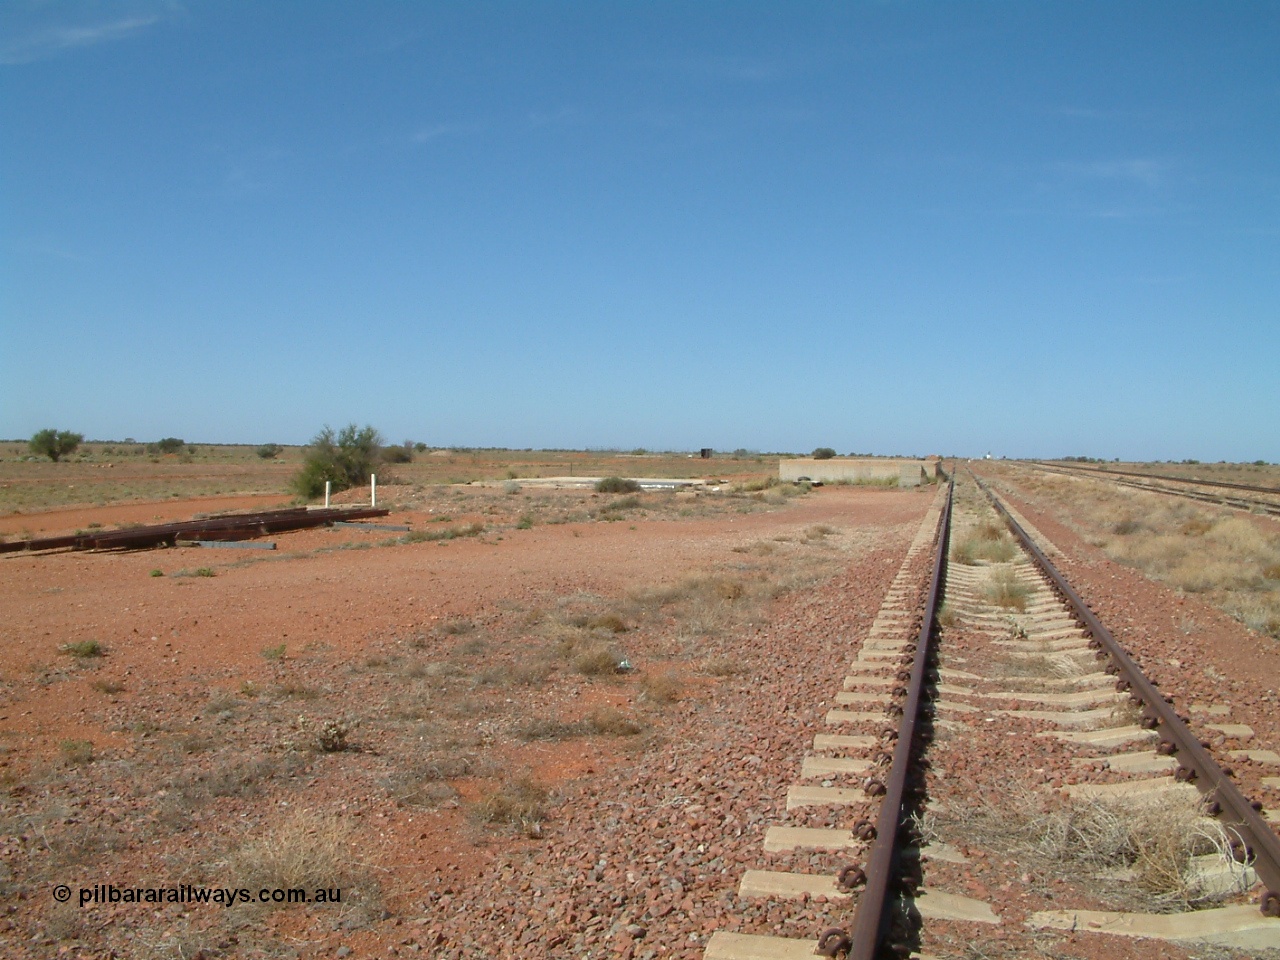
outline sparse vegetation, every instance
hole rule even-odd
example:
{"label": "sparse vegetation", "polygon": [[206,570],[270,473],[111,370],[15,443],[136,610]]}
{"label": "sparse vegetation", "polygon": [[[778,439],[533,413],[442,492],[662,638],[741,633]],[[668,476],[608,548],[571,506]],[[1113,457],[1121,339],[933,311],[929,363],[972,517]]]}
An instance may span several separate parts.
{"label": "sparse vegetation", "polygon": [[66,643],[59,648],[62,652],[76,659],[82,660],[101,657],[105,655],[105,649],[98,640],[85,640]]}
{"label": "sparse vegetation", "polygon": [[646,673],[641,677],[640,685],[646,699],[654,703],[667,704],[675,702],[683,697],[684,685],[677,674],[671,671],[664,671],[659,673]]}
{"label": "sparse vegetation", "polygon": [[285,659],[286,649],[286,643],[279,644],[262,648],[261,653],[262,657],[269,661],[279,661]]}
{"label": "sparse vegetation", "polygon": [[157,454],[176,454],[181,452],[186,446],[185,441],[179,438],[173,437],[167,437],[155,442],[147,445],[147,449],[148,453]]}
{"label": "sparse vegetation", "polygon": [[504,781],[496,788],[482,795],[472,806],[473,815],[482,823],[518,825],[527,836],[541,836],[541,822],[546,818],[547,790],[531,778],[526,776]]}
{"label": "sparse vegetation", "polygon": [[614,476],[610,476],[602,479],[596,483],[595,490],[599,493],[636,493],[641,490],[641,486],[636,480]]}
{"label": "sparse vegetation", "polygon": [[382,437],[372,426],[358,427],[353,422],[337,433],[327,425],[314,437],[306,454],[303,465],[293,479],[292,488],[299,495],[311,500],[324,494],[326,481],[330,483],[332,490],[339,491],[368,482],[379,460],[382,447]]}
{"label": "sparse vegetation", "polygon": [[70,764],[77,765],[82,765],[90,763],[94,760],[94,748],[91,741],[79,739],[71,739],[59,742],[59,751],[65,761]]}
{"label": "sparse vegetation", "polygon": [[976,565],[981,562],[1002,563],[1012,560],[1017,554],[1017,549],[1011,537],[1003,526],[994,522],[985,522],[969,530],[952,545],[951,560],[966,565]]}
{"label": "sparse vegetation", "polygon": [[294,889],[341,889],[345,908],[358,898],[357,889],[367,895],[373,884],[351,851],[351,831],[339,817],[311,811],[299,811],[291,814],[281,823],[245,843],[230,859],[235,875],[251,888]]}
{"label": "sparse vegetation", "polygon": [[1006,567],[995,568],[984,589],[984,597],[989,603],[1003,608],[1021,611],[1026,609],[1027,601],[1031,594],[1031,587],[1018,579],[1015,571]]}

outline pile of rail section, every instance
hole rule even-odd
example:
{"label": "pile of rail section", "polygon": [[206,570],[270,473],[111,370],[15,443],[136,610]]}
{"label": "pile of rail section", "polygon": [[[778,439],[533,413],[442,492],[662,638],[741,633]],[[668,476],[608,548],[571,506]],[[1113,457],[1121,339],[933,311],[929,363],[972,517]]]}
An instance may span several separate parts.
{"label": "pile of rail section", "polygon": [[1151,682],[998,499],[975,477],[978,483],[1012,531],[1091,637],[1090,646],[1111,658],[1106,671],[1117,676],[1117,690],[1128,693],[1135,704],[1141,706],[1143,725],[1156,731],[1161,741],[1157,751],[1178,759],[1177,779],[1193,783],[1206,796],[1209,812],[1219,817],[1239,838],[1243,854],[1265,886],[1258,903],[1265,916],[1280,917],[1280,840],[1260,814],[1260,807],[1247,799],[1230,779],[1230,773],[1219,766],[1163,693]]}
{"label": "pile of rail section", "polygon": [[386,516],[390,510],[379,508],[336,508],[314,509],[299,507],[253,513],[220,515],[201,519],[112,530],[95,530],[62,536],[0,543],[0,553],[58,550],[127,550],[176,545],[180,541],[225,541],[246,540],[272,534],[327,525],[335,522]]}

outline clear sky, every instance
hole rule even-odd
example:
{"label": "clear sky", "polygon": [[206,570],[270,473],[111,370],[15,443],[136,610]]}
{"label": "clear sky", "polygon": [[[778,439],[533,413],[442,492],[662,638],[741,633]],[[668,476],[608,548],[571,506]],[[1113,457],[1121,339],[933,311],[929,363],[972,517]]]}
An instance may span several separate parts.
{"label": "clear sky", "polygon": [[0,7],[0,437],[24,437],[48,425],[102,439],[180,437],[195,442],[306,442],[323,424],[372,423],[388,437],[444,445],[851,451],[1280,461],[1280,2],[554,2],[203,2],[7,0]]}

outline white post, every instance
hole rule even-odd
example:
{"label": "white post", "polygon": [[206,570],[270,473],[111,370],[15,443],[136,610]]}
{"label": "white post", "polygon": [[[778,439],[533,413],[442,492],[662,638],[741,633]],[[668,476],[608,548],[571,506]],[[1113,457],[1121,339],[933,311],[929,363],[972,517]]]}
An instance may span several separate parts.
{"label": "white post", "polygon": [[331,481],[325,480],[325,496],[324,505],[327,510],[330,506]]}
{"label": "white post", "polygon": [[371,507],[376,507],[376,475],[371,474]]}

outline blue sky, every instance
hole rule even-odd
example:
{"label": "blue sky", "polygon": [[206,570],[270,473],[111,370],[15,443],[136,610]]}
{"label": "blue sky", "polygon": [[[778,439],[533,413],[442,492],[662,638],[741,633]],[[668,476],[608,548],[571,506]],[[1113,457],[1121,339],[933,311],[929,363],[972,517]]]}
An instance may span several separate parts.
{"label": "blue sky", "polygon": [[759,449],[1145,458],[1280,459],[1280,3],[681,2],[305,3],[8,0],[0,9],[0,436],[22,437],[48,425],[104,438],[180,436],[196,442],[306,442],[324,423],[371,422],[389,437],[439,445]]}

